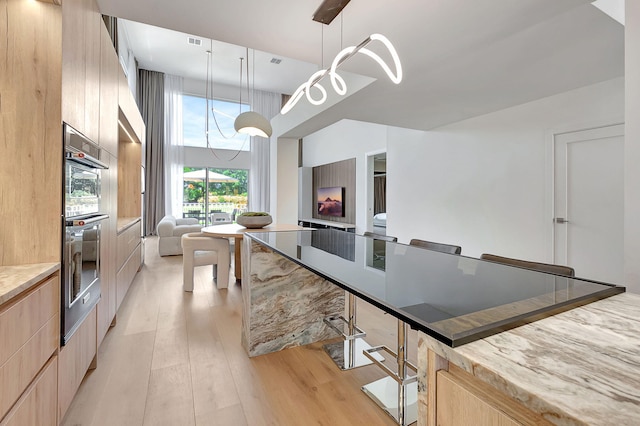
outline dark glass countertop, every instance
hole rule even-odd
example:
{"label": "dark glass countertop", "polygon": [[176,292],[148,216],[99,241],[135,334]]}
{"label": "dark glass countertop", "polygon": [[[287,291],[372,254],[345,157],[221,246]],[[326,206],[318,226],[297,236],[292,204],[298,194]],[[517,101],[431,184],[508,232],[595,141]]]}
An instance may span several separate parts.
{"label": "dark glass countertop", "polygon": [[624,287],[582,279],[564,277],[457,255],[446,254],[402,244],[381,241],[342,231],[324,229],[318,230],[249,233],[245,235],[396,317],[450,346],[457,346],[587,303],[626,291]]}

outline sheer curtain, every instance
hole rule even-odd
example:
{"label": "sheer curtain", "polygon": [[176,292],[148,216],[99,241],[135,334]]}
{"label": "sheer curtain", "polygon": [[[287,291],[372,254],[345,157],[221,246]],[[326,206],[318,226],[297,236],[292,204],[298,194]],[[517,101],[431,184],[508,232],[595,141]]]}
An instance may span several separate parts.
{"label": "sheer curtain", "polygon": [[[250,166],[248,192],[248,209],[252,211],[262,211],[269,212],[270,206],[270,176],[269,172],[270,164],[270,139],[258,137],[251,137],[250,142]],[[254,90],[252,110],[262,115],[269,120],[270,120],[280,112],[281,95],[276,93]]]}
{"label": "sheer curtain", "polygon": [[164,134],[165,153],[164,158],[164,167],[165,173],[164,178],[165,192],[165,210],[166,214],[170,214],[177,218],[182,217],[183,187],[184,154],[183,143],[183,105],[182,101],[183,87],[183,78],[170,75],[165,75],[164,86],[164,105],[165,111]]}
{"label": "sheer curtain", "polygon": [[164,74],[158,72],[141,69],[139,73],[138,90],[138,100],[142,117],[146,127],[146,142],[145,197],[144,216],[143,220],[144,226],[144,235],[155,235],[155,227],[165,214],[164,157]]}

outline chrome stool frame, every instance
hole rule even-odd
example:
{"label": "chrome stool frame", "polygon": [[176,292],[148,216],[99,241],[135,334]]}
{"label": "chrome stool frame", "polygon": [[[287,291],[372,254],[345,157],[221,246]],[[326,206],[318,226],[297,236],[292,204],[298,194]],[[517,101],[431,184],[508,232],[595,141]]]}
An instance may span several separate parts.
{"label": "chrome stool frame", "polygon": [[[407,360],[407,324],[403,321],[397,320],[397,353],[383,345],[365,349],[364,355],[384,371],[389,376],[363,386],[362,390],[401,426],[408,425],[417,421],[417,372],[417,367]],[[394,371],[382,363],[376,356],[381,351],[387,352],[397,360],[397,371]],[[407,375],[407,369],[413,370],[414,375]]]}
{"label": "chrome stool frame", "polygon": [[[365,356],[364,351],[368,350],[372,347],[363,339],[367,334],[356,325],[356,298],[354,294],[349,293],[348,298],[348,308],[347,319],[342,315],[328,316],[323,319],[324,323],[343,336],[343,341],[327,344],[322,347],[341,370],[347,370],[371,364],[371,357]],[[337,326],[334,323],[339,321],[341,325]],[[346,325],[347,332],[344,331]],[[381,359],[384,358],[377,356]]]}

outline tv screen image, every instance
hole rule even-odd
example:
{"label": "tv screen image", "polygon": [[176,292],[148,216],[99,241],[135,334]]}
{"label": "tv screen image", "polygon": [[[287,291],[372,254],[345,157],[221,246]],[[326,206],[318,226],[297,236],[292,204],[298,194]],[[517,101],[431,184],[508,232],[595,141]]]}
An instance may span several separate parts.
{"label": "tv screen image", "polygon": [[319,215],[343,217],[344,213],[343,205],[344,187],[326,187],[324,188],[318,188],[317,193],[317,211]]}

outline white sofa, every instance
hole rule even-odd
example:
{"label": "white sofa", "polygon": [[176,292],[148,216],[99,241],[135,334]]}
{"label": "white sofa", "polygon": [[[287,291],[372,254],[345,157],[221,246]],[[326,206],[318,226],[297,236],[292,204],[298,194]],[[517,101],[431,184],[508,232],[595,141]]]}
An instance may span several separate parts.
{"label": "white sofa", "polygon": [[199,232],[202,227],[195,218],[181,218],[177,219],[170,215],[166,215],[157,225],[156,230],[158,237],[158,251],[160,256],[179,255],[183,254],[181,243],[181,238],[183,234],[195,232]]}

